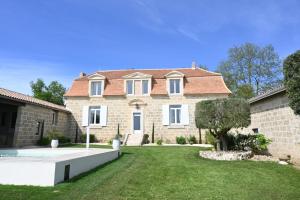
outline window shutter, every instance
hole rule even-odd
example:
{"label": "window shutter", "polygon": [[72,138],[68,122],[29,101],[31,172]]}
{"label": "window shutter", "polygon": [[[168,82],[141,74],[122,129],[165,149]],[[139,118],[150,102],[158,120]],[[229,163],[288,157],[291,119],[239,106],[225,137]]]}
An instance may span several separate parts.
{"label": "window shutter", "polygon": [[162,108],[162,121],[163,125],[169,125],[169,105],[167,104],[165,105],[163,105]]}
{"label": "window shutter", "polygon": [[189,125],[189,117],[188,104],[183,104],[182,106],[181,117],[183,126],[184,125]]}
{"label": "window shutter", "polygon": [[82,126],[88,126],[89,124],[89,106],[83,106],[82,115]]}
{"label": "window shutter", "polygon": [[107,106],[101,106],[100,115],[100,125],[103,126],[107,126]]}

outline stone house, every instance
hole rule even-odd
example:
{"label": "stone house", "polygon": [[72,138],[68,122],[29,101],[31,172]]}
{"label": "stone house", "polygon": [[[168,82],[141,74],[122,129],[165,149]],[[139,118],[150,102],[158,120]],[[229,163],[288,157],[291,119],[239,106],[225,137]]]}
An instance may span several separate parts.
{"label": "stone house", "polygon": [[81,73],[79,78],[75,78],[72,85],[65,95],[65,100],[66,108],[71,111],[74,121],[71,122],[70,133],[75,133],[75,129],[79,127],[82,133],[86,131],[85,127],[89,126],[90,133],[95,135],[98,141],[102,142],[106,142],[110,140],[116,135],[118,127],[127,144],[137,145],[141,143],[144,134],[151,135],[154,126],[155,140],[160,139],[167,143],[175,143],[176,136],[185,136],[194,135],[198,138],[198,130],[195,125],[194,116],[195,104],[202,100],[221,98],[226,98],[232,92],[226,87],[221,74],[208,71],[198,68],[194,64],[191,68],[167,69],[129,70],[99,71],[88,75]]}
{"label": "stone house", "polygon": [[249,129],[256,133],[262,133],[272,140],[272,142],[269,146],[269,151],[273,156],[278,157],[286,157],[287,155],[291,156],[291,160],[296,163],[300,163],[300,116],[296,116],[293,111],[289,106],[289,101],[286,93],[286,89],[282,86],[269,91],[263,94],[253,98],[249,100],[251,111],[251,125],[247,129],[249,132]]}
{"label": "stone house", "polygon": [[15,92],[2,88],[0,88],[0,147],[18,147],[32,145],[36,145],[38,140],[46,136],[48,131],[57,130],[68,136],[69,132],[69,122],[71,118],[70,112],[64,106],[60,106],[52,103],[34,98],[30,96]]}

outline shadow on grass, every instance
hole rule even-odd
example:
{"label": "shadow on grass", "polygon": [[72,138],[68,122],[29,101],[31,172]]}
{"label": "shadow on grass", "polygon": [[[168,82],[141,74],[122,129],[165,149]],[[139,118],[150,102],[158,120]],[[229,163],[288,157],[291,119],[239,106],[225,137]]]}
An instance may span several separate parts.
{"label": "shadow on grass", "polygon": [[62,183],[74,183],[83,178],[90,175],[91,174],[92,174],[101,169],[104,168],[109,165],[118,161],[126,155],[132,154],[134,153],[123,152],[118,158],[103,164],[104,165],[101,165],[97,167],[86,172],[84,172],[74,177],[67,181],[61,182]]}

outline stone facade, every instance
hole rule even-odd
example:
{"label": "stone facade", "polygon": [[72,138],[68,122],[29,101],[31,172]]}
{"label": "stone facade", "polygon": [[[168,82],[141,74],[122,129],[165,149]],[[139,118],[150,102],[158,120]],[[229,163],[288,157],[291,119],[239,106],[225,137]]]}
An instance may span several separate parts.
{"label": "stone facade", "polygon": [[288,99],[285,91],[278,93],[273,95],[251,103],[251,125],[245,131],[249,131],[253,129],[258,129],[258,133],[262,133],[272,140],[272,142],[269,146],[269,151],[273,156],[278,157],[290,155],[293,162],[300,163],[300,117],[295,115],[292,110],[288,105]]}
{"label": "stone facade", "polygon": [[[36,145],[38,140],[40,139],[40,135],[38,132],[38,122],[44,121],[44,131],[43,136],[47,136],[48,131],[55,130],[62,132],[65,136],[69,137],[69,129],[70,113],[66,112],[52,110],[52,109],[30,104],[26,104],[25,106],[19,106],[18,109],[17,119],[15,129],[14,146],[18,147],[32,145]],[[57,112],[57,123],[53,124],[52,120],[54,112]]]}
{"label": "stone facade", "polygon": [[[80,128],[81,132],[85,132],[85,128],[81,126],[83,106],[107,106],[107,126],[103,127],[98,126],[96,127],[91,127],[90,132],[91,134],[95,134],[99,142],[106,142],[112,139],[117,132],[118,124],[120,125],[120,131],[122,135],[128,134],[132,133],[132,113],[138,109],[142,114],[142,120],[143,134],[148,134],[151,138],[153,122],[154,124],[155,140],[161,139],[166,143],[176,143],[176,136],[184,136],[195,135],[198,139],[198,130],[195,125],[194,114],[195,108],[195,104],[200,101],[203,100],[228,97],[225,95],[203,95],[185,96],[152,96],[142,96],[112,97],[66,97],[66,106],[72,113],[73,120],[71,123],[70,131],[74,139],[76,126]],[[164,126],[162,120],[162,106],[165,104],[188,104],[189,118],[189,125],[175,126]],[[137,109],[136,103],[139,104]]]}

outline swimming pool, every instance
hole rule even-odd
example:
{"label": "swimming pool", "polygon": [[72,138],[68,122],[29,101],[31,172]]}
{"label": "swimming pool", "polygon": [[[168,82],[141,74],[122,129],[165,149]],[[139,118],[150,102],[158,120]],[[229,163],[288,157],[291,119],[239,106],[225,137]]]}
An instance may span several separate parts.
{"label": "swimming pool", "polygon": [[47,157],[54,157],[63,155],[77,153],[82,152],[85,150],[83,149],[79,150],[69,149],[47,149],[42,149],[38,148],[40,149],[14,149],[4,150],[0,150],[0,157],[42,157],[40,158]]}
{"label": "swimming pool", "polygon": [[33,149],[6,149],[0,150],[0,184],[21,185],[46,186],[53,186],[58,183],[68,180],[71,178],[117,158],[119,155],[119,150],[97,148],[93,149],[75,148],[59,148],[55,149],[47,148],[35,148]]}

